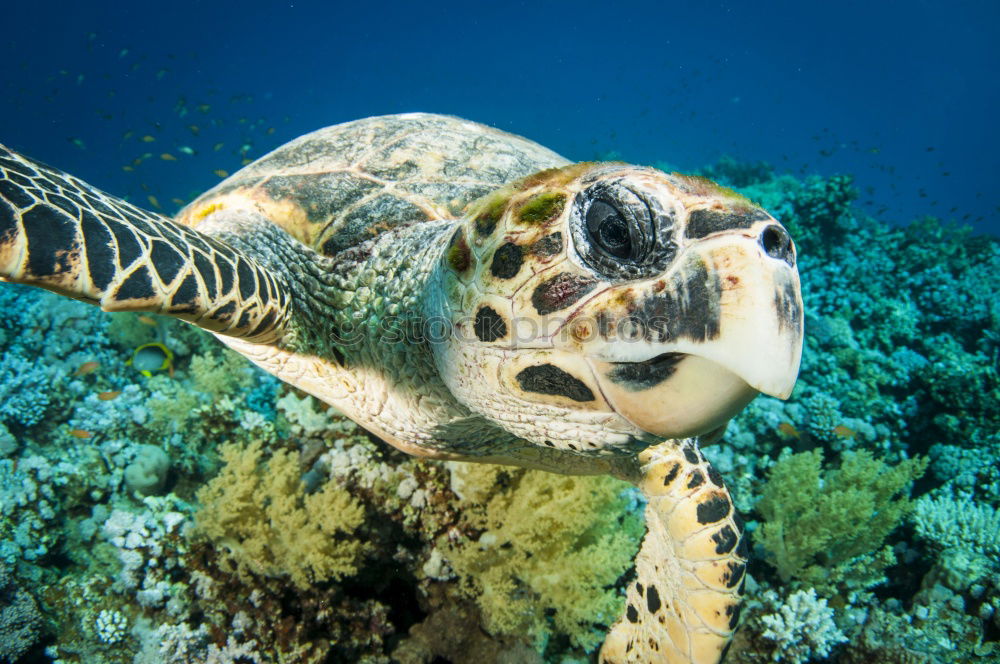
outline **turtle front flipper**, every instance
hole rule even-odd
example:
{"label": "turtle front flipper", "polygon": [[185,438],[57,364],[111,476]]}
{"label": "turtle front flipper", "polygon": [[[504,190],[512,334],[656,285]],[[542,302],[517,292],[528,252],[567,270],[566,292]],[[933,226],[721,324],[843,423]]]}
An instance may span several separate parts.
{"label": "turtle front flipper", "polygon": [[0,279],[34,285],[96,305],[107,311],[146,311],[177,317],[214,332],[262,343],[278,338],[290,315],[290,297],[282,281],[251,258],[226,243],[104,193],[71,176],[45,166],[0,146]]}
{"label": "turtle front flipper", "polygon": [[627,589],[626,611],[610,631],[599,657],[600,664],[648,663],[683,664],[715,664],[723,659],[739,619],[747,555],[741,520],[734,510],[729,493],[718,473],[708,465],[693,440],[668,441],[647,449],[639,455],[640,468],[637,483],[648,499],[645,513],[647,532],[636,560],[636,578]]}

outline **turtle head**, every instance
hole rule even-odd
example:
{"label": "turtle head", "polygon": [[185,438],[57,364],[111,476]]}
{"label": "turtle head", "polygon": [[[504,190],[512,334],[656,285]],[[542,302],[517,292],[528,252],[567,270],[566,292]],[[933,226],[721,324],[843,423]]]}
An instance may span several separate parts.
{"label": "turtle head", "polygon": [[784,227],[764,210],[739,195],[708,180],[622,164],[579,164],[534,174],[478,202],[452,237],[442,257],[439,310],[448,319],[451,334],[435,345],[438,362],[453,394],[470,408],[531,442],[572,449],[630,447],[660,439],[710,435],[761,393],[787,398],[798,373],[802,342],[802,306],[794,245]]}

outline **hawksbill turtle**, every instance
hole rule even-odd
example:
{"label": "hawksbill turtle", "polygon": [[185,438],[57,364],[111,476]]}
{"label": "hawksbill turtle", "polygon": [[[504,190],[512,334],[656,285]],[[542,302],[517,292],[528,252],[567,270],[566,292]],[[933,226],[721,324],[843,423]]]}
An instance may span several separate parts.
{"label": "hawksbill turtle", "polygon": [[748,555],[741,524],[724,482],[699,450],[759,393],[787,398],[798,373],[803,332],[802,307],[794,244],[781,224],[760,207],[712,181],[620,163],[574,163],[529,140],[463,119],[431,114],[405,114],[363,119],[315,131],[276,149],[215,186],[170,219],[99,191],[74,177],[0,147],[0,278],[41,287],[113,311],[145,311],[180,318],[207,330],[268,372],[332,405],[385,441],[414,456],[516,465],[568,474],[611,474],[636,484],[647,497],[645,533],[622,615],[609,631],[599,662],[720,662],[738,623]]}

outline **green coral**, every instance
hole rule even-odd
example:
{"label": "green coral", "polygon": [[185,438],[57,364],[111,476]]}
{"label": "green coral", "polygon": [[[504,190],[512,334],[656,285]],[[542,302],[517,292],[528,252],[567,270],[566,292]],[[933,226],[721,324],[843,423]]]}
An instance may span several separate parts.
{"label": "green coral", "polygon": [[615,582],[630,568],[644,530],[638,510],[628,510],[633,498],[628,484],[606,477],[577,477],[457,463],[452,473],[463,486],[463,515],[467,527],[481,533],[477,538],[465,539],[447,546],[445,555],[467,592],[479,601],[488,630],[505,634],[528,634],[540,649],[552,634],[566,634],[574,645],[590,651],[602,642],[606,629],[622,611],[623,598]]}
{"label": "green coral", "polygon": [[217,476],[196,494],[201,507],[196,515],[196,536],[207,538],[233,562],[241,576],[248,572],[268,576],[288,576],[297,588],[304,589],[315,583],[348,576],[356,573],[363,542],[351,535],[364,521],[364,508],[345,490],[330,481],[318,492],[307,495],[303,488],[298,460],[290,451],[278,450],[265,464],[260,441],[244,447],[234,444],[222,444],[219,454],[225,464]]}
{"label": "green coral", "polygon": [[773,468],[756,508],[765,519],[756,536],[784,583],[795,579],[818,589],[829,588],[853,576],[857,565],[869,566],[865,574],[875,582],[871,572],[886,568],[894,559],[887,549],[878,551],[886,537],[912,508],[912,501],[902,495],[910,482],[922,475],[927,465],[926,458],[904,460],[896,466],[889,466],[866,451],[845,452],[839,469],[822,472],[822,452],[815,450],[783,457]]}

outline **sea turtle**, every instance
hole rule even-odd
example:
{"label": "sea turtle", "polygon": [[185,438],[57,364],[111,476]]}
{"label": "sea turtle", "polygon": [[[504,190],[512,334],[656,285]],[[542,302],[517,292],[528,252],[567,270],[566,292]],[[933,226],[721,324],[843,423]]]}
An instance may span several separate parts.
{"label": "sea turtle", "polygon": [[741,523],[720,474],[708,465],[697,444],[718,436],[728,420],[760,392],[787,398],[797,375],[803,334],[801,297],[793,243],[780,223],[754,203],[708,180],[619,163],[574,163],[528,140],[459,118],[417,113],[362,119],[306,134],[247,166],[191,203],[172,220],[96,190],[73,177],[0,147],[0,277],[35,285],[114,311],[144,311],[177,317],[202,327],[273,375],[329,403],[390,444],[413,455],[514,465],[570,474],[610,474],[634,482],[647,497],[646,530],[623,612],[601,647],[600,662],[718,662],[738,624],[747,554]]}

